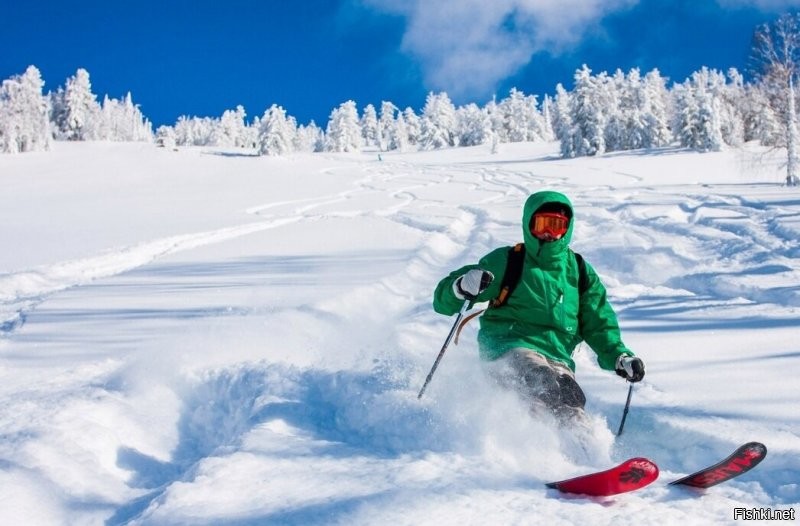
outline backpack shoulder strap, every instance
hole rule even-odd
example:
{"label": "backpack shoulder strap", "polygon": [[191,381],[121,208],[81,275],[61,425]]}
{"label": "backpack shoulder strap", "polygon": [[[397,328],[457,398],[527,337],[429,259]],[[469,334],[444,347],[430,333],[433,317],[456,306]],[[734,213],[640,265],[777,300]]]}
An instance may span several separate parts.
{"label": "backpack shoulder strap", "polygon": [[499,307],[505,304],[507,300],[517,285],[521,278],[525,252],[525,247],[524,243],[519,243],[509,249],[505,271],[501,283],[500,291],[497,297],[489,303],[491,307]]}
{"label": "backpack shoulder strap", "polygon": [[[489,302],[489,307],[501,307],[506,301],[517,285],[521,278],[522,271],[525,253],[525,246],[523,242],[509,248],[507,258],[506,266],[501,283],[501,288],[497,297]],[[465,325],[470,321],[483,313],[486,309],[482,309],[464,318],[458,326],[455,335],[454,344],[458,345],[459,336]]]}
{"label": "backpack shoulder strap", "polygon": [[579,274],[579,278],[578,285],[579,295],[583,295],[589,287],[589,280],[585,262],[582,256],[578,252],[573,252],[578,266]]}

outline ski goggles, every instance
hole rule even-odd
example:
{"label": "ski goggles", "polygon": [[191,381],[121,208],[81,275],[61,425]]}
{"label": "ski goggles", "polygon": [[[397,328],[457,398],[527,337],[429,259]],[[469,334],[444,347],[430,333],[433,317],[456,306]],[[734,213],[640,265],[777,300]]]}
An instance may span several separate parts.
{"label": "ski goggles", "polygon": [[561,213],[541,212],[535,214],[532,219],[530,226],[531,234],[538,238],[543,237],[548,234],[553,238],[559,238],[567,232],[569,223],[569,218]]}

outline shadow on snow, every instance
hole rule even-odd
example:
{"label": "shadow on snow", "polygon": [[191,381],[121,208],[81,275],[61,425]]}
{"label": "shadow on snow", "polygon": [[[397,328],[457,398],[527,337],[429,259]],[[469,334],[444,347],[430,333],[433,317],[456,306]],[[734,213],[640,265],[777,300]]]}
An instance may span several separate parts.
{"label": "shadow on snow", "polygon": [[[379,367],[369,372],[302,370],[281,364],[221,370],[210,373],[192,389],[186,400],[179,422],[179,442],[170,462],[162,462],[129,448],[119,448],[117,465],[134,473],[130,486],[152,491],[120,507],[106,523],[110,525],[124,524],[140,515],[162,496],[171,483],[192,478],[198,463],[208,457],[238,451],[246,434],[264,424],[280,421],[313,440],[304,447],[311,447],[317,455],[348,457],[356,451],[363,455],[391,459],[402,454],[443,450],[446,446],[443,431],[423,406],[412,403],[404,381],[391,377],[390,368]],[[291,511],[269,520],[285,523],[301,522],[326,511],[326,504],[318,509],[311,508]],[[332,504],[339,512],[346,503]],[[252,523],[248,519],[240,524]]]}

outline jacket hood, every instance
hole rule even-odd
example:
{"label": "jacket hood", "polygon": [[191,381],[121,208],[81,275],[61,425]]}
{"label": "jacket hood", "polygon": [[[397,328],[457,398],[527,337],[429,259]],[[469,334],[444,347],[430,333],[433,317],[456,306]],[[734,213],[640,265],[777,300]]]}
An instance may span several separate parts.
{"label": "jacket hood", "polygon": [[[538,259],[548,260],[560,257],[567,249],[571,240],[574,227],[574,211],[571,203],[565,195],[554,191],[541,191],[533,194],[527,199],[523,209],[522,223],[523,237],[526,248],[526,253],[531,255]],[[569,210],[571,217],[567,231],[561,239],[549,242],[542,242],[531,234],[529,227],[534,212],[546,203],[559,203],[565,205]]]}

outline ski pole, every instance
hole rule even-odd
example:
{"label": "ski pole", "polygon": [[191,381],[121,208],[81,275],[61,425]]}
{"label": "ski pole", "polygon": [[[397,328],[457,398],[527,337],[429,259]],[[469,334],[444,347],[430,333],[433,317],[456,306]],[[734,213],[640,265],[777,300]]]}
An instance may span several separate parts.
{"label": "ski pole", "polygon": [[463,304],[453,325],[436,359],[418,395],[418,399],[421,398],[431,380],[444,354],[452,339],[462,318],[472,302],[472,299],[466,299]]}
{"label": "ski pole", "polygon": [[620,436],[623,430],[623,426],[624,426],[629,409],[630,405],[633,388],[634,383],[630,382],[628,391],[627,398],[619,428],[616,436]]}

